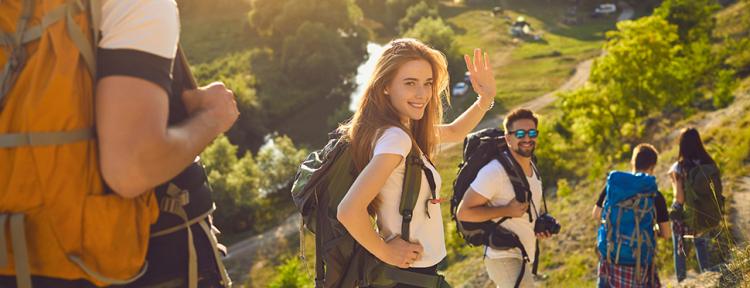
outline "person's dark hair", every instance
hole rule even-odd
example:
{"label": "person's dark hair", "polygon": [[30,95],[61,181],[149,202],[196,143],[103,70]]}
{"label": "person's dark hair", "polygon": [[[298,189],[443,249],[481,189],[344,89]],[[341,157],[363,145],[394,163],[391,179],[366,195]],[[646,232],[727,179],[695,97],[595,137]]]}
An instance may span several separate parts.
{"label": "person's dark hair", "polygon": [[697,129],[691,127],[683,129],[680,134],[679,141],[679,150],[678,161],[680,166],[691,165],[693,161],[697,160],[702,164],[715,164],[715,162],[706,151]]}
{"label": "person's dark hair", "polygon": [[522,108],[518,108],[511,111],[506,115],[503,124],[505,131],[509,132],[511,127],[513,123],[519,120],[526,119],[532,120],[537,127],[538,125],[538,119],[537,115],[530,110]]}
{"label": "person's dark hair", "polygon": [[636,170],[643,171],[652,168],[656,165],[658,158],[658,152],[654,146],[647,143],[643,143],[636,146],[634,150],[631,164],[635,167]]}

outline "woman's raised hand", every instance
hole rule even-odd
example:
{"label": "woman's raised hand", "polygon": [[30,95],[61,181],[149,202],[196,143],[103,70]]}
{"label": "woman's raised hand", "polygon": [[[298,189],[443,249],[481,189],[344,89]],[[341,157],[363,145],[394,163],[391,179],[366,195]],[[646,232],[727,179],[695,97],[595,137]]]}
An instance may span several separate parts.
{"label": "woman's raised hand", "polygon": [[466,54],[464,56],[468,72],[470,73],[470,77],[472,88],[479,96],[479,100],[483,106],[489,106],[494,100],[496,89],[494,73],[490,64],[488,54],[479,48],[475,48],[473,61],[470,56]]}

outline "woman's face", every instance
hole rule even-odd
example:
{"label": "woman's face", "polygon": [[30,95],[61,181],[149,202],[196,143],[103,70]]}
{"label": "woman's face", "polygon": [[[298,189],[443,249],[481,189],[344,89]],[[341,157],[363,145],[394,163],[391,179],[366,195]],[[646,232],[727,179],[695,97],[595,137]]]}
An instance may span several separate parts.
{"label": "woman's face", "polygon": [[397,71],[396,75],[385,88],[386,96],[398,113],[402,123],[407,124],[409,119],[414,120],[420,120],[424,115],[424,111],[431,98],[433,89],[433,76],[431,64],[425,60],[414,60],[404,63]]}

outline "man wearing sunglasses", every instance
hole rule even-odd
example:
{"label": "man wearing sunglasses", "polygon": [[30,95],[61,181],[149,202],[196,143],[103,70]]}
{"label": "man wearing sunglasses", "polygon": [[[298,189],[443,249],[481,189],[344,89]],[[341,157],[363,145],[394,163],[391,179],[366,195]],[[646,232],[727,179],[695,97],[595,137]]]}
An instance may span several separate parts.
{"label": "man wearing sunglasses", "polygon": [[[531,192],[531,201],[523,202],[516,201],[516,193],[507,172],[498,160],[492,160],[480,170],[464,196],[462,204],[458,209],[457,215],[462,221],[475,222],[481,222],[489,220],[498,221],[505,217],[510,217],[499,225],[517,235],[528,256],[525,260],[520,249],[516,248],[504,250],[500,250],[487,247],[484,260],[490,279],[499,287],[534,287],[530,264],[528,259],[536,259],[536,244],[537,238],[542,239],[550,237],[549,233],[534,233],[534,227],[535,221],[542,212],[542,189],[541,179],[532,161],[532,157],[536,146],[539,133],[537,129],[538,119],[534,113],[527,109],[516,109],[507,114],[504,120],[505,137],[508,147],[508,152],[518,165],[519,170],[524,174]],[[520,286],[516,284],[520,276]]]}

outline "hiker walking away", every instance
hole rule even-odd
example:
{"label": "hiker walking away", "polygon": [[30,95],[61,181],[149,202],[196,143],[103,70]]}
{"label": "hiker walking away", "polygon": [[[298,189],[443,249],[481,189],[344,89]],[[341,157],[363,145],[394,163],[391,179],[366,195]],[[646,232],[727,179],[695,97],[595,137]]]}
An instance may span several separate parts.
{"label": "hiker walking away", "polygon": [[[391,42],[380,57],[360,104],[351,121],[339,128],[351,143],[351,153],[355,167],[360,172],[338,207],[337,218],[358,243],[380,260],[390,265],[412,272],[428,275],[437,275],[437,265],[446,255],[446,251],[439,195],[441,179],[431,162],[440,143],[461,141],[479,122],[487,111],[492,108],[496,91],[494,77],[488,56],[479,49],[475,49],[473,59],[465,54],[466,65],[471,74],[472,87],[479,96],[476,102],[451,124],[441,124],[442,114],[441,94],[447,93],[448,79],[446,59],[443,54],[414,39],[399,39]],[[416,182],[420,190],[411,191],[403,184],[413,175],[404,168],[415,161],[424,163]],[[403,207],[404,195],[412,195],[416,200],[411,207]],[[377,218],[377,230],[372,228],[368,208]],[[421,285],[407,285],[399,279],[397,287],[429,287]]]}
{"label": "hiker walking away", "polygon": [[[656,237],[669,238],[671,233],[665,199],[659,191],[653,171],[658,159],[658,152],[652,145],[643,143],[636,146],[631,159],[632,172],[613,171],[608,174],[606,185],[593,211],[594,218],[600,221],[597,238],[597,249],[599,255],[598,278],[598,287],[661,287],[655,262]],[[654,231],[654,226],[658,226],[658,232]]]}
{"label": "hiker walking away", "polygon": [[6,227],[12,243],[0,242],[0,287],[76,287],[133,285],[140,287],[159,284],[163,287],[217,287],[231,284],[221,272],[221,263],[208,215],[213,207],[202,167],[194,161],[207,144],[233,124],[238,114],[232,93],[219,82],[197,90],[178,47],[179,27],[178,9],[175,2],[162,0],[82,1],[51,0],[47,1],[12,0],[0,2],[0,63],[4,68],[0,76],[0,155],[4,164],[0,166],[0,239],[6,240]]}
{"label": "hiker walking away", "polygon": [[[557,228],[553,232],[546,229],[535,231],[535,226],[539,217],[547,212],[543,210],[542,182],[538,171],[532,160],[538,137],[538,118],[532,111],[525,109],[515,109],[507,114],[503,124],[505,131],[506,150],[500,151],[501,147],[491,147],[498,152],[497,156],[481,167],[466,191],[457,209],[456,218],[460,221],[477,223],[491,221],[492,232],[488,233],[494,239],[488,239],[485,247],[484,260],[489,277],[497,287],[535,287],[532,275],[536,273],[536,269],[531,267],[531,262],[537,263],[538,255],[538,239],[545,239],[559,231],[559,225],[553,220]],[[497,247],[494,241],[504,241],[494,238],[509,234],[517,243],[513,245],[502,244]],[[464,230],[468,224],[461,222],[458,230]]]}
{"label": "hiker walking away", "polygon": [[679,283],[686,278],[686,238],[692,236],[700,272],[706,271],[712,267],[709,245],[713,237],[717,236],[722,232],[718,229],[722,221],[724,198],[722,194],[722,187],[720,173],[716,163],[706,151],[703,144],[698,131],[694,128],[685,128],[680,132],[678,160],[671,167],[668,173],[670,177],[675,196],[672,206],[673,233],[675,274]]}

